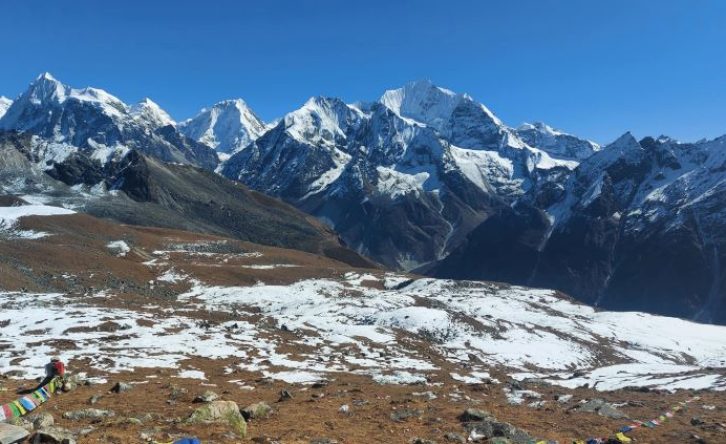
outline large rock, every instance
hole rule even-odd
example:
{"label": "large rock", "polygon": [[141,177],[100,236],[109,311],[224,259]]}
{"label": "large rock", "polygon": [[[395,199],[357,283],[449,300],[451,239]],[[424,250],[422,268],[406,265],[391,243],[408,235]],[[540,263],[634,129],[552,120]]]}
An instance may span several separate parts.
{"label": "large rock", "polygon": [[54,417],[49,413],[44,412],[29,416],[28,419],[32,422],[34,429],[38,430],[47,428],[52,427],[55,423]]}
{"label": "large rock", "polygon": [[602,416],[614,419],[625,419],[629,417],[610,403],[608,403],[602,399],[595,398],[588,401],[584,404],[577,408],[577,411],[593,413],[596,413]]}
{"label": "large rock", "polygon": [[118,382],[112,387],[111,391],[115,393],[120,393],[132,390],[133,386],[130,384],[122,382]]}
{"label": "large rock", "polygon": [[38,430],[33,436],[32,441],[33,444],[76,444],[75,436],[68,430],[58,427],[49,427]]}
{"label": "large rock", "polygon": [[258,402],[245,407],[242,411],[243,416],[247,419],[264,419],[269,417],[273,412],[273,408],[264,402]]}
{"label": "large rock", "polygon": [[218,400],[219,399],[219,395],[213,391],[207,390],[202,394],[195,397],[194,402],[201,403],[207,403]]}
{"label": "large rock", "polygon": [[67,412],[63,414],[64,419],[77,420],[87,419],[94,420],[99,420],[115,416],[115,414],[113,411],[97,409],[89,408],[90,409],[85,409]]}
{"label": "large rock", "polygon": [[29,436],[29,432],[24,429],[24,428],[4,423],[0,423],[0,444],[10,444],[19,443]]}
{"label": "large rock", "polygon": [[219,422],[226,421],[238,435],[243,437],[246,435],[247,427],[246,421],[240,412],[238,405],[234,402],[230,401],[213,401],[201,407],[200,407],[193,412],[189,419],[189,423]]}
{"label": "large rock", "polygon": [[467,429],[470,442],[481,442],[505,444],[529,444],[533,438],[527,433],[508,423],[499,421],[487,411],[470,408],[460,415],[459,419],[467,423]]}

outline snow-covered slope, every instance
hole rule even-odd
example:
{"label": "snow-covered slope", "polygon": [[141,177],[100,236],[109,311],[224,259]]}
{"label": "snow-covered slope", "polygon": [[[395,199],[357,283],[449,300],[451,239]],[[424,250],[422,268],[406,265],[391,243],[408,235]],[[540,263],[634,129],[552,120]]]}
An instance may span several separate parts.
{"label": "snow-covered slope", "polygon": [[8,108],[12,105],[12,100],[6,97],[2,96],[0,96],[0,118],[2,118],[5,113],[6,113]]}
{"label": "snow-covered slope", "polygon": [[120,160],[129,150],[134,149],[168,162],[188,163],[209,169],[215,168],[218,162],[216,154],[203,145],[184,136],[176,130],[170,117],[154,103],[147,99],[135,106],[130,107],[114,96],[100,89],[92,88],[76,89],[63,84],[48,73],[44,73],[32,82],[28,89],[14,101],[0,121],[0,130],[11,130],[36,135],[34,152],[40,163],[49,169],[65,162],[76,163],[98,162],[101,168],[110,161]]}
{"label": "snow-covered slope", "polygon": [[242,99],[223,101],[203,110],[195,117],[184,122],[179,125],[180,131],[189,137],[216,149],[219,153],[232,154],[244,148],[259,137],[266,128],[265,123],[261,121]]}

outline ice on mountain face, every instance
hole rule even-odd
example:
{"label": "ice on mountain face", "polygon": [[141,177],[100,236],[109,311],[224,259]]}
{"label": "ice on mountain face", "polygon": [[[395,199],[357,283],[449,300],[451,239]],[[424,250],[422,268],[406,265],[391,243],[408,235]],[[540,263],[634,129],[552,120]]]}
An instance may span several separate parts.
{"label": "ice on mountain face", "polygon": [[[462,94],[457,94],[449,90],[435,86],[432,82],[425,80],[410,83],[401,88],[386,91],[379,101],[400,116],[413,119],[424,124],[429,125],[440,131],[444,130],[452,117],[455,109],[464,101],[474,102],[469,96]],[[501,125],[501,121],[482,105],[480,106],[496,125]]]}
{"label": "ice on mountain face", "polygon": [[348,129],[359,124],[364,116],[362,111],[339,100],[334,98],[313,97],[306,102],[303,107],[285,116],[283,120],[286,132],[299,142],[317,145],[334,145],[338,143],[345,143]]}
{"label": "ice on mountain face", "polygon": [[264,133],[266,126],[254,113],[242,99],[236,99],[219,102],[211,107],[203,109],[196,117],[184,122],[179,126],[182,133],[189,137],[213,148],[220,153],[232,154],[246,147]]}
{"label": "ice on mountain face", "polygon": [[581,139],[575,136],[557,130],[541,122],[531,124],[525,123],[515,130],[517,135],[525,142],[529,145],[544,151],[555,158],[580,161],[588,157],[600,150],[600,146],[593,142]]}
{"label": "ice on mountain face", "polygon": [[131,107],[130,112],[131,116],[138,121],[151,124],[156,127],[161,127],[175,124],[174,120],[168,114],[149,98],[142,99],[142,101]]}
{"label": "ice on mountain face", "polygon": [[12,104],[13,102],[12,100],[6,97],[2,96],[0,96],[0,119],[2,118]]}

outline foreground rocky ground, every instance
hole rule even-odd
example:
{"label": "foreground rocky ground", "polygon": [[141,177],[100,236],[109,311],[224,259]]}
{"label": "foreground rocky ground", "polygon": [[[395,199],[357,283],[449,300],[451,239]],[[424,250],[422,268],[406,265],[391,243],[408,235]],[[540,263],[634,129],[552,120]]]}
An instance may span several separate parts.
{"label": "foreground rocky ground", "polygon": [[[726,337],[722,328],[634,313],[596,312],[558,293],[497,284],[442,281],[388,273],[375,269],[355,269],[330,258],[186,232],[117,225],[79,214],[22,218],[0,230],[0,316],[0,402],[15,400],[17,389],[31,386],[49,357],[57,354],[67,361],[76,386],[40,407],[34,414],[51,414],[54,426],[79,443],[167,442],[189,434],[208,442],[354,443],[497,442],[493,435],[504,436],[513,443],[527,443],[532,438],[569,442],[594,436],[610,436],[633,420],[655,419],[674,405],[697,395],[701,397],[660,427],[636,429],[629,435],[640,443],[726,443]],[[48,429],[49,416],[35,425]],[[253,413],[239,413],[254,403]],[[22,426],[32,429],[32,415]]]}

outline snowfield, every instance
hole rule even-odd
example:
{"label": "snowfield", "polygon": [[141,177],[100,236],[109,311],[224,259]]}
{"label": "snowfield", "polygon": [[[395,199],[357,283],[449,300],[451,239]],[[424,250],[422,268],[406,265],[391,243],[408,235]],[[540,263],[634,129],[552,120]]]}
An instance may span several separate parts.
{"label": "snowfield", "polygon": [[20,230],[15,228],[20,218],[31,216],[44,216],[65,215],[74,214],[75,211],[63,208],[43,205],[25,205],[23,206],[18,206],[0,207],[0,235],[8,237],[15,237],[29,239],[36,239],[44,237],[49,233],[36,232],[31,230]]}
{"label": "snowfield", "polygon": [[[633,386],[726,390],[726,328],[637,313],[599,312],[561,297],[552,291],[469,282],[429,279],[408,280],[405,276],[346,273],[338,279],[305,279],[290,285],[211,286],[180,272],[160,267],[157,282],[187,283],[191,289],[178,296],[173,309],[147,305],[137,310],[95,306],[99,296],[108,300],[114,295],[105,293],[81,297],[58,294],[0,293],[0,366],[8,371],[35,372],[59,342],[76,344],[61,351],[65,360],[88,360],[99,372],[115,372],[145,367],[173,368],[189,357],[217,359],[234,358],[226,368],[229,373],[236,369],[260,372],[267,377],[290,382],[310,383],[343,372],[367,375],[381,383],[424,383],[432,373],[443,372],[464,383],[492,382],[490,370],[502,370],[516,380],[536,378],[571,389],[587,384],[601,391]],[[226,312],[235,320],[216,323],[203,322],[193,313]],[[180,366],[180,374],[205,378],[197,369]]]}

